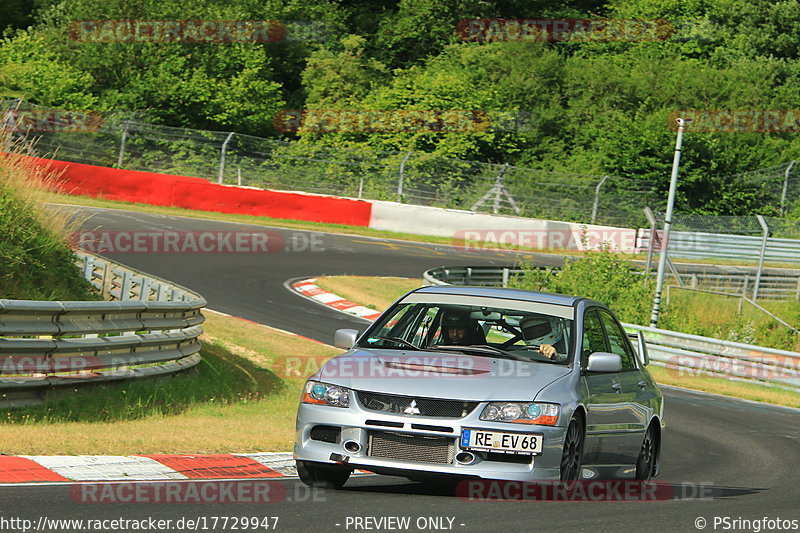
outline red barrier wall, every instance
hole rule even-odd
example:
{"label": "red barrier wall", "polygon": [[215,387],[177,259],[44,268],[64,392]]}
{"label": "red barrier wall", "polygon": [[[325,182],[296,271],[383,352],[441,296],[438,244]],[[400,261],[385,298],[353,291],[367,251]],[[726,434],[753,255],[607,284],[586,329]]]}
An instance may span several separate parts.
{"label": "red barrier wall", "polygon": [[199,178],[126,170],[46,159],[32,158],[39,164],[59,172],[63,171],[59,180],[61,189],[64,193],[154,205],[182,207],[195,210],[266,216],[274,218],[365,226],[369,226],[371,211],[371,203],[364,201],[332,197],[224,186]]}

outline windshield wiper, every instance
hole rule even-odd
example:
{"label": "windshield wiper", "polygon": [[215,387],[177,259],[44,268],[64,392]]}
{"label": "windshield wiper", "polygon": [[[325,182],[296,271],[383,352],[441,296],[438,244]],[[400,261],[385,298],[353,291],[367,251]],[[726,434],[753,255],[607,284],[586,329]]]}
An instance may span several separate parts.
{"label": "windshield wiper", "polygon": [[422,350],[422,349],[408,341],[399,337],[383,336],[379,336],[370,338],[375,338],[381,340],[396,342],[414,350]]}
{"label": "windshield wiper", "polygon": [[487,352],[494,355],[499,355],[506,358],[521,361],[529,362],[532,360],[514,353],[510,352],[488,345],[436,345],[427,348],[431,350],[444,350],[449,351],[453,350],[458,351],[471,352],[481,354],[487,354]]}

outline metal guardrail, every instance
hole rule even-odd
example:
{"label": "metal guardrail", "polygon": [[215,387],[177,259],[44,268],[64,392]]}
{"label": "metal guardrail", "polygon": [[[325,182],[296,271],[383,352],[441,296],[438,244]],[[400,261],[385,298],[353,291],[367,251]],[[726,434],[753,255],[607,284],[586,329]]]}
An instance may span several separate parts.
{"label": "metal guardrail", "polygon": [[720,376],[739,381],[760,382],[786,389],[800,392],[800,353],[699,336],[666,330],[629,324],[622,324],[627,331],[643,331],[652,364],[677,371],[679,376],[692,377],[700,375]]}
{"label": "metal guardrail", "polygon": [[[755,282],[755,275],[750,269],[735,267],[726,267],[726,271],[712,272],[703,265],[686,265],[676,264],[678,271],[673,271],[668,279],[676,281],[682,286],[693,288],[702,288],[729,293],[750,294]],[[435,284],[433,278],[457,285],[473,285],[506,286],[510,278],[523,272],[519,267],[508,267],[465,266],[447,267],[441,266],[427,271],[428,277],[423,276],[427,284]],[[766,269],[760,280],[759,297],[767,299],[800,299],[800,270],[783,270],[784,275],[774,274],[781,269]],[[541,267],[548,270],[555,267]]]}
{"label": "metal guardrail", "polygon": [[[760,236],[681,231],[671,231],[669,241],[669,256],[693,259],[732,259],[756,262],[760,259],[764,238]],[[771,262],[800,264],[800,240],[768,237],[764,254],[764,259]],[[639,245],[640,249],[647,249],[649,245],[650,230],[640,230]]]}
{"label": "metal guardrail", "polygon": [[[719,376],[738,381],[757,382],[794,391],[800,391],[800,353],[705,337],[660,329],[629,324],[622,324],[627,330],[635,332],[643,331],[652,364],[673,370],[688,378],[699,375]],[[507,286],[508,278],[521,270],[510,267],[438,267],[424,272],[423,276],[426,285],[448,284],[463,285]]]}
{"label": "metal guardrail", "polygon": [[196,365],[200,360],[201,310],[207,303],[202,296],[171,282],[85,252],[78,252],[79,265],[88,281],[110,301],[56,301],[0,300],[0,405],[11,407],[41,401],[42,394],[54,387],[125,380],[170,375]]}

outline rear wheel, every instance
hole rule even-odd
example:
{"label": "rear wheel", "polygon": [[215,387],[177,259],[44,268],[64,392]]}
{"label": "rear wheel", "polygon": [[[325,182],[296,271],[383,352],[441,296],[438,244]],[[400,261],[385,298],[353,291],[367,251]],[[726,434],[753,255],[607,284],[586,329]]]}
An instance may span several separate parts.
{"label": "rear wheel", "polygon": [[564,445],[560,467],[560,479],[570,485],[570,486],[580,479],[583,453],[583,428],[579,419],[573,418],[570,422],[565,437]]}
{"label": "rear wheel", "polygon": [[297,460],[296,462],[297,470],[300,480],[307,485],[313,487],[320,487],[338,489],[342,487],[350,477],[351,469],[337,465],[333,465]]}
{"label": "rear wheel", "polygon": [[655,470],[658,448],[659,444],[657,435],[654,427],[651,423],[645,434],[637,461],[636,466],[636,479],[646,481],[651,478]]}

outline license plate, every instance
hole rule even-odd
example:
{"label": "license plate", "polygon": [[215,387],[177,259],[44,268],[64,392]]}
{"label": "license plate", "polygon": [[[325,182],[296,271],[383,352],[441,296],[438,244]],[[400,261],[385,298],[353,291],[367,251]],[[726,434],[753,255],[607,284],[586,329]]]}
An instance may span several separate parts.
{"label": "license plate", "polygon": [[529,454],[536,454],[541,453],[543,444],[543,436],[540,434],[531,434],[513,433],[474,429],[463,429],[461,437],[461,449],[468,449],[506,453]]}

